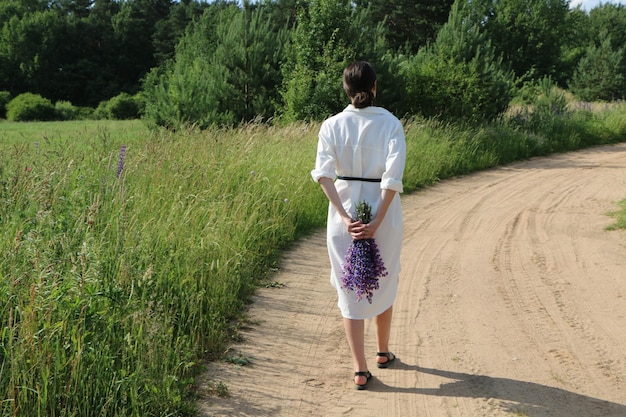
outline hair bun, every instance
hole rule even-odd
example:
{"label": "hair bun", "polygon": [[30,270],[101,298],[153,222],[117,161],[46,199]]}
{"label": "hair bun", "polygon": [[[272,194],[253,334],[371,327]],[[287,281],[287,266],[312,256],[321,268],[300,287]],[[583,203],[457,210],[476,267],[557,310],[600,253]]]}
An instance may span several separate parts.
{"label": "hair bun", "polygon": [[349,65],[344,69],[343,80],[343,86],[346,93],[351,100],[353,105],[357,108],[362,108],[370,106],[374,104],[374,95],[373,91],[376,81],[376,75],[374,70],[370,64],[364,61],[359,61]]}

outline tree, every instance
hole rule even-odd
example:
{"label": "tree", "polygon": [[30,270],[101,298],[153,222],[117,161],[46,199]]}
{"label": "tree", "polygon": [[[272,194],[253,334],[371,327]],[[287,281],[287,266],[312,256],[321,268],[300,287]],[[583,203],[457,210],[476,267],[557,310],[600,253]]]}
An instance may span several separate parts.
{"label": "tree", "polygon": [[482,28],[488,33],[497,55],[501,55],[505,63],[510,65],[516,76],[528,79],[536,79],[546,75],[553,76],[561,71],[561,51],[564,38],[563,34],[567,32],[566,19],[569,9],[569,0],[479,0],[471,3],[475,12],[482,12],[483,16]]}
{"label": "tree", "polygon": [[157,23],[162,20],[167,19],[173,0],[133,0],[135,1],[122,3],[119,13],[112,17],[111,21],[115,38],[115,55],[110,58],[115,60],[116,77],[120,83],[121,91],[134,92],[138,87],[138,82],[156,63],[154,55],[152,37]]}
{"label": "tree", "polygon": [[30,13],[26,13],[21,16],[13,16],[4,24],[0,38],[0,54],[2,58],[4,71],[9,77],[3,81],[9,85],[0,85],[0,89],[6,89],[15,94],[27,91],[38,93],[48,97],[53,97],[59,86],[55,83],[59,72],[59,63],[61,59],[59,50],[63,45],[61,37],[65,25],[63,19],[51,11],[37,11]]}
{"label": "tree", "polygon": [[434,44],[420,49],[417,55],[406,62],[402,68],[402,75],[406,78],[407,88],[406,100],[411,114],[420,113],[428,117],[437,116],[446,119],[460,119],[474,121],[491,120],[500,115],[507,107],[511,98],[514,81],[513,74],[505,69],[486,35],[480,28],[480,22],[471,17],[464,0],[457,0],[452,8],[449,20],[440,31]]}
{"label": "tree", "polygon": [[590,28],[589,16],[579,5],[568,13],[566,17],[565,28],[566,29],[563,33],[561,67],[561,71],[553,77],[557,84],[563,87],[567,85],[571,80],[578,63],[585,53],[586,48],[593,42],[592,35]]}
{"label": "tree", "polygon": [[230,125],[260,117],[266,119],[273,116],[278,98],[277,88],[281,83],[280,61],[286,36],[286,31],[272,32],[274,24],[261,8],[251,9],[247,7],[240,9],[234,5],[225,8],[208,10],[189,33],[184,36],[176,51],[176,58],[163,69],[154,70],[148,78],[145,87],[147,117],[158,124],[176,127],[189,123],[204,127],[215,124]]}
{"label": "tree", "polygon": [[60,14],[73,16],[79,18],[86,18],[90,14],[90,10],[94,3],[94,0],[51,0],[49,7],[54,10],[55,8]]}
{"label": "tree", "polygon": [[623,64],[624,48],[614,50],[611,44],[611,38],[603,31],[600,37],[601,42],[599,46],[592,45],[587,48],[586,55],[581,59],[575,72],[570,86],[571,90],[575,94],[581,99],[587,101],[601,100],[610,101],[619,98],[624,98],[626,94],[626,88],[625,77],[623,71]]}
{"label": "tree", "polygon": [[419,48],[435,40],[437,33],[447,21],[454,0],[356,0],[355,4],[360,8],[369,8],[373,24],[384,22],[385,36],[390,49],[394,51],[402,51],[413,54],[417,52]]}
{"label": "tree", "polygon": [[292,39],[288,52],[287,61],[283,67],[284,82],[282,96],[284,102],[283,117],[287,120],[310,120],[322,119],[342,109],[346,102],[341,80],[343,68],[351,61],[362,59],[374,62],[385,53],[385,46],[381,25],[372,27],[367,11],[355,8],[349,0],[313,0],[308,3],[301,4],[298,12],[296,26],[292,33]]}
{"label": "tree", "polygon": [[184,34],[189,24],[198,19],[208,6],[203,3],[199,3],[195,1],[186,0],[175,4],[171,7],[168,17],[156,22],[152,39],[155,60],[158,65],[174,57],[176,45]]}
{"label": "tree", "polygon": [[[590,32],[598,47],[603,41],[604,32],[609,40],[613,51],[622,50],[622,58],[619,72],[626,77],[626,6],[622,4],[616,4],[606,3],[592,9],[589,14]],[[626,92],[622,92],[620,96],[624,97]]]}

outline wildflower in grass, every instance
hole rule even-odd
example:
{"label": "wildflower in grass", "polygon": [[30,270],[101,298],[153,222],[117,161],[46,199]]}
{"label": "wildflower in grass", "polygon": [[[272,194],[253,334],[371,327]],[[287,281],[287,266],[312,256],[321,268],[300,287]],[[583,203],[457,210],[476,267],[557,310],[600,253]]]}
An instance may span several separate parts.
{"label": "wildflower in grass", "polygon": [[[369,239],[353,240],[347,251],[343,266],[342,287],[348,291],[354,291],[359,301],[365,297],[369,303],[372,303],[373,292],[379,288],[379,278],[387,276],[387,271],[374,238]],[[357,206],[355,215],[356,219],[366,224],[370,222],[371,218],[371,207],[365,201],[361,201]]]}
{"label": "wildflower in grass", "polygon": [[117,172],[116,176],[119,178],[123,170],[124,166],[125,157],[126,149],[126,145],[121,145],[118,159]]}

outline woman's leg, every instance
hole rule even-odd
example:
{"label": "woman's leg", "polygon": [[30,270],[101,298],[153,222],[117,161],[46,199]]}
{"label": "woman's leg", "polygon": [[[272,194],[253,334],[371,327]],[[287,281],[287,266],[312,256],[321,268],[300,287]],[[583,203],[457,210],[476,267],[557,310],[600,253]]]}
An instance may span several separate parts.
{"label": "woman's leg", "polygon": [[[346,334],[353,358],[355,372],[362,371],[368,371],[365,355],[364,338],[364,320],[357,320],[345,318],[343,320]],[[355,376],[355,383],[361,385],[366,383],[366,376]]]}
{"label": "woman's leg", "polygon": [[[386,311],[375,317],[377,344],[377,352],[389,352],[389,343],[391,328],[391,324],[393,311],[393,307],[389,307]],[[381,363],[385,363],[388,359],[383,356],[377,356],[377,362]]]}

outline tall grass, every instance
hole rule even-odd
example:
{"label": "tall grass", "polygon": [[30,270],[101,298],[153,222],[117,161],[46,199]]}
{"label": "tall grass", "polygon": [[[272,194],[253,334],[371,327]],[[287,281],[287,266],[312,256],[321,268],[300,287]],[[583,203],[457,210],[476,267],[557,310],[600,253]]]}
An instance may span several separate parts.
{"label": "tall grass", "polygon": [[[251,296],[277,265],[280,250],[292,241],[324,225],[327,204],[321,190],[310,180],[319,124],[304,124],[274,127],[251,124],[237,129],[188,130],[175,133],[141,131],[140,137],[116,136],[106,129],[78,140],[64,138],[64,134],[36,140],[30,137],[0,147],[0,395],[2,416],[160,416],[193,414],[193,378],[203,361],[221,357]],[[545,134],[528,118],[506,119],[488,126],[464,127],[417,119],[406,122],[407,150],[406,188],[410,191],[446,178],[518,159],[595,144],[626,140],[626,111],[623,106],[609,112],[560,115],[544,120]]]}
{"label": "tall grass", "polygon": [[120,143],[114,143],[106,136],[80,143],[43,141],[4,148],[0,194],[1,237],[0,242],[0,300],[2,324],[0,358],[0,392],[2,415],[39,416],[71,416],[174,415],[189,411],[184,395],[198,360],[219,356],[232,333],[228,323],[237,317],[258,282],[275,263],[278,249],[322,220],[308,176],[310,155],[315,153],[315,135],[304,125],[281,129],[252,126],[239,130],[189,131],[174,135],[165,133],[126,146],[122,170],[117,178]]}

